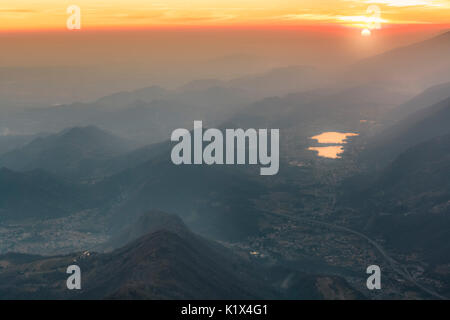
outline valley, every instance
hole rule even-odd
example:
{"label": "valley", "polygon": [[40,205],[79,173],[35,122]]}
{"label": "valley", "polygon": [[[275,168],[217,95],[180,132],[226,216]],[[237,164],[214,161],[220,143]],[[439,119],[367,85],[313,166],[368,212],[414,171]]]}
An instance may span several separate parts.
{"label": "valley", "polygon": [[[175,88],[165,88],[154,85],[114,93],[89,102],[78,102],[7,112],[0,120],[0,261],[0,299],[368,299],[381,300],[450,299],[450,107],[449,74],[450,32],[418,43],[394,49],[327,72],[304,66],[277,67],[269,71],[225,79],[198,79]],[[80,266],[86,283],[81,291],[70,291],[65,288],[66,266],[75,263]],[[367,268],[373,264],[381,269],[381,289],[369,290]],[[269,130],[272,137],[269,150],[257,137],[268,140]],[[419,63],[424,57],[430,60],[426,65]]]}
{"label": "valley", "polygon": [[[375,299],[424,298],[445,298],[433,288],[443,288],[445,293],[447,284],[433,272],[429,273],[430,265],[424,263],[419,253],[404,254],[391,247],[381,238],[374,239],[354,229],[353,221],[359,219],[359,213],[349,208],[340,206],[337,201],[342,191],[342,181],[361,170],[356,166],[351,152],[355,153],[357,145],[348,144],[349,152],[342,159],[330,160],[317,158],[305,163],[301,166],[283,166],[277,179],[284,181],[277,184],[279,188],[270,188],[260,196],[253,199],[254,209],[258,214],[258,234],[239,241],[219,241],[223,245],[263,266],[284,265],[286,275],[299,272],[332,275],[344,278],[354,288],[367,297]],[[3,254],[10,251],[50,256],[78,251],[102,252],[107,242],[111,239],[111,216],[101,214],[93,209],[61,218],[38,222],[31,220],[27,223],[4,225],[1,229]],[[365,268],[372,264],[381,265],[383,272],[383,290],[380,294],[369,292],[365,287]],[[217,208],[217,204],[213,201],[202,205],[208,208]],[[285,178],[289,180],[289,184],[295,187],[283,188]],[[284,286],[289,288],[291,284],[287,277]],[[121,200],[126,203],[126,197]]]}

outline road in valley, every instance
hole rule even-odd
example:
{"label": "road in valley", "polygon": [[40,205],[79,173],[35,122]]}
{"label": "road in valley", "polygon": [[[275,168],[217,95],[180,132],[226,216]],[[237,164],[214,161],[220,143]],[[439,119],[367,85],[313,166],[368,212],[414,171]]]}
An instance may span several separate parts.
{"label": "road in valley", "polygon": [[403,266],[398,262],[389,256],[387,252],[375,241],[370,238],[364,234],[358,231],[346,227],[325,222],[311,219],[298,217],[287,214],[268,212],[266,211],[264,212],[276,216],[281,216],[293,220],[314,225],[315,225],[353,234],[365,240],[371,244],[383,257],[388,263],[393,270],[395,272],[403,278],[430,295],[436,298],[444,300],[448,300],[448,298],[438,293],[433,290],[426,287],[417,282],[415,278],[408,272],[407,268]]}

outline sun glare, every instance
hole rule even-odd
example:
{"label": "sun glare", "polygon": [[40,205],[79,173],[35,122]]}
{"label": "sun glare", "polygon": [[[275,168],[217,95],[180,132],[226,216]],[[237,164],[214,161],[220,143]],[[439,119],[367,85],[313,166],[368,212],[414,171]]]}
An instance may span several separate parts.
{"label": "sun glare", "polygon": [[370,30],[366,28],[367,29],[363,29],[361,32],[361,34],[363,37],[367,37],[371,36],[371,32]]}
{"label": "sun glare", "polygon": [[[98,0],[94,1],[86,0],[77,0],[75,4],[81,8],[83,27],[87,28],[110,27],[162,26],[199,25],[205,26],[228,25],[264,25],[279,24],[318,25],[329,24],[373,30],[380,28],[372,26],[382,24],[427,24],[432,23],[447,24],[450,11],[448,0],[344,0],[325,0],[321,1],[305,0],[296,1],[286,0],[263,0],[256,5],[253,0],[216,0],[214,6],[208,5],[208,1],[202,0],[171,0],[157,1],[151,4],[143,0],[118,0],[114,1]],[[15,0],[0,7],[0,13],[1,19],[0,30],[19,30],[57,28],[64,28],[67,17],[66,10],[68,6],[65,1],[49,0],[42,0],[38,2],[30,0]]]}

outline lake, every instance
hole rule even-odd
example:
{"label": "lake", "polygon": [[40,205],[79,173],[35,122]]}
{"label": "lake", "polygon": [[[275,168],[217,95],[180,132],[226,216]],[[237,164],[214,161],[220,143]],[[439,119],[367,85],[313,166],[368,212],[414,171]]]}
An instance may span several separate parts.
{"label": "lake", "polygon": [[349,137],[353,136],[357,136],[360,134],[355,133],[351,133],[331,132],[324,132],[319,135],[317,135],[310,138],[316,140],[320,143],[329,144],[340,144],[345,143],[345,140]]}
{"label": "lake", "polygon": [[316,140],[319,144],[336,144],[331,146],[315,147],[309,147],[308,150],[316,151],[319,157],[329,158],[332,159],[336,159],[341,158],[341,155],[344,151],[343,144],[345,144],[348,138],[352,136],[357,136],[360,134],[353,133],[329,132],[324,132],[320,134],[310,138]]}
{"label": "lake", "polygon": [[308,150],[317,151],[319,157],[323,157],[327,158],[336,159],[341,158],[340,155],[343,151],[343,147],[341,146],[329,146],[327,147],[309,147]]}

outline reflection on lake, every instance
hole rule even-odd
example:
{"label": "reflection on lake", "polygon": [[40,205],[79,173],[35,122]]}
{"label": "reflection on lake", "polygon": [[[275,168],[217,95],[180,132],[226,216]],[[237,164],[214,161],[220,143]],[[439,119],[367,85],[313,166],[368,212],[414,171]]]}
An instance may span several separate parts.
{"label": "reflection on lake", "polygon": [[343,147],[341,146],[328,146],[326,147],[309,147],[308,150],[316,151],[318,152],[318,156],[322,157],[335,159],[340,158],[340,154],[343,153]]}
{"label": "reflection on lake", "polygon": [[325,132],[318,135],[311,137],[311,139],[315,139],[316,140],[320,143],[327,143],[340,144],[344,143],[347,138],[353,136],[358,136],[358,134],[356,133],[350,133],[330,132]]}
{"label": "reflection on lake", "polygon": [[343,144],[345,144],[348,137],[355,136],[359,135],[356,133],[352,133],[330,132],[324,132],[319,135],[314,136],[310,139],[315,139],[321,144],[336,144],[331,146],[315,147],[309,147],[308,150],[316,151],[319,157],[323,157],[333,159],[337,159],[342,157],[340,156],[344,151]]}

